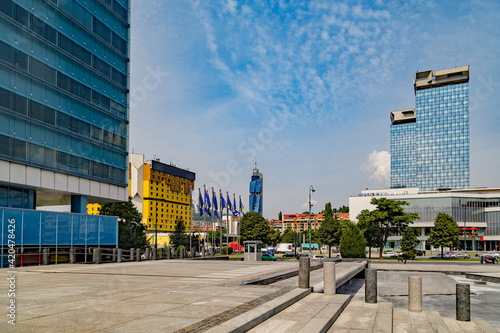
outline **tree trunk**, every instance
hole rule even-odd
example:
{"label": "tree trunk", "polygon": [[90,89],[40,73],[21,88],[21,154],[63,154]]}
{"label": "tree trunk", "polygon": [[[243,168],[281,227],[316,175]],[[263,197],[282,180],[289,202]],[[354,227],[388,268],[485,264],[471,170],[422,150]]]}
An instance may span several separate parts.
{"label": "tree trunk", "polygon": [[373,248],[369,247],[369,259],[371,259],[371,249]]}
{"label": "tree trunk", "polygon": [[329,245],[328,247],[329,251],[328,249],[329,253],[329,258],[331,258],[331,246]]}

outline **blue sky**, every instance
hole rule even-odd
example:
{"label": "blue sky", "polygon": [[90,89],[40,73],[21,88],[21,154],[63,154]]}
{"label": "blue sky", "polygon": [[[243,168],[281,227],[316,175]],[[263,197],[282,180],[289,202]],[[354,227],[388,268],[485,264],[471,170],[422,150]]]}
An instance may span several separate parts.
{"label": "blue sky", "polygon": [[133,0],[131,32],[131,96],[130,149],[151,159],[155,155],[163,161],[196,172],[196,189],[205,185],[240,195],[248,208],[249,181],[255,161],[264,176],[264,217],[276,219],[280,210],[286,214],[306,211],[309,186],[315,187],[313,212],[320,211],[328,201],[335,207],[348,204],[348,198],[364,188],[388,188],[390,167],[389,112],[414,107],[413,77],[417,71],[443,69],[470,64],[471,187],[484,186],[499,187],[500,101],[500,1],[320,1],[243,1]]}

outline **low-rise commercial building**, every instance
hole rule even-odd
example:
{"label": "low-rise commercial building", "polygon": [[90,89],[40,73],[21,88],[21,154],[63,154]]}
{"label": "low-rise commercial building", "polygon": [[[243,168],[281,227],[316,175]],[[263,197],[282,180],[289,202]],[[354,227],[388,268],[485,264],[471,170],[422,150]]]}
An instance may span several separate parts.
{"label": "low-rise commercial building", "polygon": [[[397,189],[364,190],[357,196],[350,197],[349,204],[352,221],[357,222],[357,216],[365,209],[372,210],[377,208],[370,204],[371,199],[384,197],[408,202],[410,206],[405,206],[405,211],[419,214],[420,219],[414,222],[411,226],[418,229],[418,237],[421,249],[430,250],[431,248],[427,241],[438,213],[443,212],[453,217],[461,230],[459,249],[464,249],[464,236],[466,244],[466,249],[474,251],[479,250],[489,251],[499,249],[500,241],[500,188],[486,188],[428,191],[421,191],[417,188],[403,188]],[[400,247],[401,235],[395,235],[388,238],[387,248],[396,249]]]}

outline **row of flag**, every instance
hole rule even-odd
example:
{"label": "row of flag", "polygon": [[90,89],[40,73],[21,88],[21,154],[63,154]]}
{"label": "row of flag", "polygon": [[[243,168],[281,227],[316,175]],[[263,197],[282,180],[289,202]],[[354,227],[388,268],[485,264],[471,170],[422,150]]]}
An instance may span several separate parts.
{"label": "row of flag", "polygon": [[233,202],[231,202],[228,192],[227,195],[227,200],[225,200],[223,195],[220,190],[220,207],[219,207],[216,194],[212,187],[212,202],[206,188],[204,188],[204,195],[203,197],[200,188],[199,191],[199,213],[201,217],[205,213],[210,217],[212,213],[217,217],[219,217],[219,208],[222,217],[224,207],[226,208],[227,214],[232,214],[232,216],[237,216],[240,212],[246,218],[243,205],[241,201],[241,195],[239,198],[239,212],[237,207],[235,196],[233,194]]}

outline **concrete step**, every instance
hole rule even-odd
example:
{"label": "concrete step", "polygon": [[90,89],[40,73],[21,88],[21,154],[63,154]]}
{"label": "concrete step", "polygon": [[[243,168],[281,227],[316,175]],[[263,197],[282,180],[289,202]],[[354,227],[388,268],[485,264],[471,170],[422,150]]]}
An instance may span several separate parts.
{"label": "concrete step", "polygon": [[238,332],[246,332],[287,308],[293,304],[295,304],[305,297],[312,293],[310,289],[299,289],[297,288],[281,296],[259,306],[208,330],[206,332],[214,333],[231,332],[237,333]]}
{"label": "concrete step", "polygon": [[373,304],[365,303],[364,300],[358,299],[353,299],[340,316],[331,327],[328,333],[339,332],[372,332],[381,333],[392,332],[393,312],[392,303],[385,302]]}
{"label": "concrete step", "polygon": [[249,331],[250,332],[296,332],[301,333],[322,332],[326,332],[342,312],[350,301],[350,297],[346,295],[325,296],[325,294],[315,293],[307,296]]}

